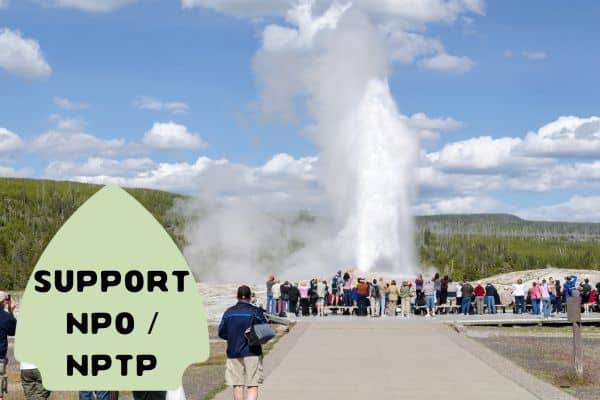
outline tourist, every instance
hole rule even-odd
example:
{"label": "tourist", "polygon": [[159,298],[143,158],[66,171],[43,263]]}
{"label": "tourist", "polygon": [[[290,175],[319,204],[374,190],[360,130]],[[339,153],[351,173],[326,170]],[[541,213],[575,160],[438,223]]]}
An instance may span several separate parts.
{"label": "tourist", "polygon": [[281,295],[281,284],[279,279],[276,279],[276,280],[272,287],[272,295],[274,306],[274,312],[275,314],[279,314],[282,310]]}
{"label": "tourist", "polygon": [[519,278],[516,283],[512,285],[513,287],[513,294],[515,301],[515,309],[517,314],[521,314],[525,312],[525,286],[523,283],[522,279]]}
{"label": "tourist", "polygon": [[426,281],[423,286],[423,292],[425,296],[426,312],[426,318],[429,318],[435,316],[436,303],[435,301],[436,291],[435,286],[435,282],[436,276],[439,282],[439,274],[435,274],[437,275],[431,280]]}
{"label": "tourist", "polygon": [[441,288],[438,303],[438,305],[446,305],[447,303],[448,295],[448,291],[449,279],[448,275],[445,275],[441,280]]}
{"label": "tourist", "polygon": [[457,304],[457,298],[458,286],[452,279],[448,279],[447,296],[446,304],[447,304],[452,312],[454,312]]}
{"label": "tourist", "polygon": [[289,312],[289,290],[291,285],[290,285],[289,281],[286,280],[281,286],[280,292],[281,290],[282,311],[284,314],[288,312]]}
{"label": "tourist", "polygon": [[540,286],[540,293],[543,311],[543,317],[546,319],[550,318],[551,310],[551,300],[549,286],[546,280],[544,278]]}
{"label": "tourist", "polygon": [[267,295],[266,309],[267,313],[271,313],[272,315],[275,311],[274,309],[273,294],[272,289],[275,283],[275,279],[274,275],[269,275],[268,279],[266,283],[266,297]]}
{"label": "tourist", "polygon": [[310,287],[309,287],[307,282],[306,281],[302,281],[299,286],[298,288],[300,295],[300,301],[301,315],[304,316],[308,316],[309,314],[309,308],[310,304],[309,293]]}
{"label": "tourist", "polygon": [[432,281],[434,285],[435,295],[435,300],[437,305],[441,304],[439,303],[441,295],[441,283],[440,274],[436,272],[432,280]]}
{"label": "tourist", "polygon": [[403,281],[400,289],[399,290],[399,296],[401,303],[401,315],[404,319],[410,317],[411,311],[411,294],[412,296],[411,289],[407,281]]}
{"label": "tourist", "polygon": [[26,400],[45,400],[49,398],[52,393],[44,388],[41,375],[38,369],[35,365],[21,361],[20,366],[20,372],[21,384],[24,394]]}
{"label": "tourist", "polygon": [[572,275],[570,276],[565,277],[565,282],[563,288],[565,299],[571,297],[571,294],[572,290],[576,288],[577,275]]}
{"label": "tourist", "polygon": [[244,400],[244,388],[247,389],[247,400],[256,400],[258,396],[258,386],[263,383],[262,350],[261,346],[250,346],[246,337],[249,325],[266,323],[262,310],[249,304],[251,293],[249,286],[243,285],[237,289],[238,303],[225,311],[218,329],[218,336],[227,341],[227,357],[225,377],[227,386],[233,386],[234,400]]}
{"label": "tourist", "polygon": [[477,313],[482,316],[484,312],[484,299],[486,292],[484,287],[483,287],[481,282],[478,282],[475,288],[474,287],[475,301]]}
{"label": "tourist", "polygon": [[8,345],[8,336],[15,336],[16,324],[16,320],[14,316],[14,311],[16,308],[16,303],[11,296],[4,292],[0,292],[0,379],[1,381],[0,400],[4,400],[4,396],[8,387],[7,368],[8,361],[7,357]]}
{"label": "tourist", "polygon": [[488,312],[488,314],[496,314],[496,296],[497,294],[496,289],[493,284],[489,282],[486,284],[485,291],[485,302]]}
{"label": "tourist", "polygon": [[470,314],[471,302],[471,298],[473,294],[474,290],[472,285],[470,283],[466,282],[461,285],[462,298],[461,299],[461,311],[464,315],[468,315]]}
{"label": "tourist", "polygon": [[396,316],[397,302],[398,304],[399,295],[400,293],[395,280],[392,280],[387,290],[388,296],[389,299],[387,308],[389,317],[390,316]]}
{"label": "tourist", "polygon": [[562,286],[560,280],[556,280],[555,283],[555,298],[553,306],[553,313],[557,315],[562,312],[562,302],[564,295],[562,288]]}
{"label": "tourist", "polygon": [[332,305],[337,305],[339,304],[340,296],[342,289],[343,284],[342,271],[340,270],[339,269],[332,279],[331,284],[331,289],[333,297],[332,301]]}
{"label": "tourist", "polygon": [[379,299],[380,304],[379,305],[379,314],[380,316],[384,316],[386,311],[387,291],[387,286],[382,277],[380,277],[378,281]]}
{"label": "tourist", "polygon": [[541,294],[540,287],[537,282],[533,281],[532,286],[529,290],[529,298],[531,299],[532,313],[534,315],[539,315],[540,313],[540,304]]}
{"label": "tourist", "polygon": [[79,400],[108,400],[109,398],[109,392],[107,391],[80,391],[79,394]]}
{"label": "tourist", "polygon": [[322,317],[326,314],[324,312],[325,308],[325,300],[327,292],[327,284],[325,280],[322,280],[317,283],[316,291],[317,295],[317,314]]}
{"label": "tourist", "polygon": [[596,301],[596,289],[590,286],[590,289],[587,295],[587,297],[584,297],[584,301],[583,303],[584,307],[584,311],[585,313],[589,313],[591,307],[592,309]]}
{"label": "tourist", "polygon": [[462,308],[462,297],[463,299],[462,292],[462,286],[460,282],[457,282],[456,285],[456,299],[457,303],[456,303],[460,311]]}
{"label": "tourist", "polygon": [[353,281],[352,283],[353,278],[351,274],[349,272],[345,272],[343,276],[343,305],[347,307],[353,306],[352,305],[352,295]]}
{"label": "tourist", "polygon": [[556,284],[553,278],[549,277],[547,284],[548,290],[550,295],[551,315],[554,313],[554,308],[556,300]]}
{"label": "tourist", "polygon": [[370,311],[370,315],[373,317],[379,316],[378,307],[380,303],[380,295],[378,283],[374,278],[369,286],[369,299],[370,305],[369,307]]}
{"label": "tourist", "polygon": [[369,286],[367,282],[363,278],[359,278],[357,283],[356,290],[358,309],[358,316],[367,316],[367,305],[369,294]]}
{"label": "tourist", "polygon": [[298,314],[298,303],[300,298],[300,294],[297,282],[295,285],[290,285],[289,289],[288,290],[288,299],[289,303],[288,307],[289,313],[291,313],[297,316]]}
{"label": "tourist", "polygon": [[424,281],[423,276],[422,274],[418,274],[416,279],[415,280],[415,285],[416,295],[418,296],[421,291],[422,293]]}

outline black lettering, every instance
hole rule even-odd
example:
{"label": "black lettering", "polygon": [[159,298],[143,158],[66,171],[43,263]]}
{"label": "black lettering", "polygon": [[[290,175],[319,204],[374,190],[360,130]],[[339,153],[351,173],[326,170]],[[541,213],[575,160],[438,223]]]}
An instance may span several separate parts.
{"label": "black lettering", "polygon": [[157,365],[157,360],[155,356],[153,355],[138,355],[137,358],[137,376],[142,376],[146,370],[147,371],[154,369]]}
{"label": "black lettering", "polygon": [[34,278],[40,285],[36,285],[35,288],[36,291],[42,293],[46,293],[50,291],[52,286],[50,282],[44,279],[45,276],[50,277],[51,275],[50,271],[44,270],[35,271]]}
{"label": "black lettering", "polygon": [[103,355],[99,354],[97,355],[92,355],[92,376],[98,376],[98,372],[104,371],[110,369],[112,363],[110,355]]}
{"label": "black lettering", "polygon": [[83,354],[81,364],[76,361],[72,355],[67,355],[67,376],[73,376],[75,369],[83,376],[88,376],[88,356]]}
{"label": "black lettering", "polygon": [[121,281],[121,275],[119,271],[111,270],[106,271],[101,271],[101,291],[106,293],[109,287],[114,287],[119,285]]}
{"label": "black lettering", "polygon": [[92,334],[97,334],[100,329],[108,328],[111,324],[111,315],[108,313],[97,312],[99,313],[92,313],[91,320],[92,318]]}
{"label": "black lettering", "polygon": [[[59,270],[55,270],[55,287],[59,292],[66,293],[72,290],[73,286],[73,278],[74,270],[64,270],[66,271]],[[62,280],[63,276],[63,271],[67,281],[63,284]]]}
{"label": "black lettering", "polygon": [[73,334],[75,326],[82,334],[87,334],[88,330],[88,313],[81,313],[81,322],[75,317],[74,317],[73,313],[67,313],[67,334]]}
{"label": "black lettering", "polygon": [[121,362],[121,366],[120,370],[121,372],[121,376],[127,376],[128,370],[128,361],[134,358],[130,355],[116,355],[115,358]]}
{"label": "black lettering", "polygon": [[167,284],[168,277],[166,272],[162,271],[148,271],[148,291],[153,292],[155,287],[158,287],[161,291],[166,292],[168,291]]}
{"label": "black lettering", "polygon": [[172,273],[177,279],[177,291],[179,292],[183,292],[184,290],[184,278],[190,274],[190,272],[186,270],[181,270],[183,271],[173,271]]}
{"label": "black lettering", "polygon": [[[136,293],[142,290],[144,285],[144,278],[141,272],[135,270],[131,270],[126,273],[125,278],[125,284],[128,291]],[[135,280],[135,285],[134,283]]]}
{"label": "black lettering", "polygon": [[134,318],[132,314],[125,312],[121,312],[116,317],[115,326],[117,331],[121,334],[126,335],[124,334],[129,334],[133,331],[134,327]]}
{"label": "black lettering", "polygon": [[78,271],[77,276],[77,291],[82,293],[86,286],[91,287],[95,285],[97,281],[97,275],[95,271],[83,270],[82,271]]}

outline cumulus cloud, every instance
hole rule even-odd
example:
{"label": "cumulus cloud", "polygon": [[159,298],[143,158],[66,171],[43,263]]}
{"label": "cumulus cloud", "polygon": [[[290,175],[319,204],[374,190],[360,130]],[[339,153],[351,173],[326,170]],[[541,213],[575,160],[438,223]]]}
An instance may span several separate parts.
{"label": "cumulus cloud", "polygon": [[20,136],[13,132],[5,128],[0,128],[0,157],[10,156],[15,154],[16,152],[22,148],[24,143]]}
{"label": "cumulus cloud", "polygon": [[170,122],[163,123],[157,122],[152,125],[154,126],[144,134],[143,143],[149,147],[163,150],[178,149],[186,149],[188,150],[202,148],[207,146],[206,142],[196,133],[189,132],[186,126]]}
{"label": "cumulus cloud", "polygon": [[68,159],[79,159],[94,155],[111,157],[124,152],[127,150],[127,144],[124,139],[106,139],[98,137],[86,132],[82,122],[74,119],[65,119],[58,116],[52,116],[55,122],[55,126],[46,132],[32,139],[29,144],[29,149],[45,157]]}
{"label": "cumulus cloud", "polygon": [[417,215],[424,215],[473,213],[504,212],[508,210],[507,206],[491,197],[485,196],[460,196],[458,197],[435,198],[420,202],[415,206],[414,210]]}
{"label": "cumulus cloud", "polygon": [[545,52],[539,51],[526,51],[522,53],[524,57],[530,60],[537,61],[545,60],[547,58],[547,54]]}
{"label": "cumulus cloud", "polygon": [[422,34],[404,31],[396,31],[389,33],[387,40],[390,50],[390,55],[392,60],[405,64],[413,63],[418,57],[439,53],[444,51],[444,46],[438,38],[434,38],[428,37]]}
{"label": "cumulus cloud", "polygon": [[42,0],[47,6],[51,6],[67,8],[72,8],[90,12],[95,12],[99,13],[112,11],[129,4],[136,2],[138,0]]}
{"label": "cumulus cloud", "polygon": [[419,61],[418,65],[426,69],[444,72],[451,72],[461,74],[471,70],[475,63],[469,57],[463,56],[455,56],[444,53],[440,53],[435,56],[423,59]]}
{"label": "cumulus cloud", "polygon": [[47,77],[51,74],[52,70],[46,61],[42,53],[38,42],[33,39],[24,38],[21,32],[5,28],[0,28],[0,68],[8,72],[17,76],[30,79],[43,78]]}
{"label": "cumulus cloud", "polygon": [[528,219],[539,220],[562,221],[599,222],[600,222],[600,209],[597,204],[600,204],[600,196],[585,196],[575,195],[565,202],[551,205],[538,207],[517,212],[519,216]]}
{"label": "cumulus cloud", "polygon": [[529,155],[546,157],[550,156],[555,157],[589,157],[594,158],[600,156],[600,117],[593,116],[588,118],[581,118],[574,116],[562,116],[556,120],[542,127],[536,132],[528,132],[523,142],[518,151]]}
{"label": "cumulus cloud", "polygon": [[54,104],[59,108],[65,110],[80,110],[89,108],[90,106],[89,104],[80,102],[75,102],[67,98],[61,97],[54,97],[53,100]]}
{"label": "cumulus cloud", "polygon": [[424,113],[416,113],[408,117],[402,116],[410,127],[417,131],[421,139],[427,141],[437,140],[440,132],[453,131],[459,129],[463,126],[462,122],[456,120],[452,118],[430,118]]}
{"label": "cumulus cloud", "polygon": [[141,110],[147,110],[160,111],[164,110],[170,112],[174,114],[179,115],[187,114],[190,108],[186,103],[179,101],[172,101],[164,102],[160,100],[153,97],[145,96],[139,96],[134,102],[135,107]]}

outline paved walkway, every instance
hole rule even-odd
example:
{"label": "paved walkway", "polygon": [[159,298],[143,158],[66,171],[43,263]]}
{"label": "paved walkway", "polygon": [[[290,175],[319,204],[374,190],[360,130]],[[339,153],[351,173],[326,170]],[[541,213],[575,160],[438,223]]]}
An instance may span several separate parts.
{"label": "paved walkway", "polygon": [[[459,341],[469,341],[439,322],[417,319],[411,320],[354,318],[350,319],[332,319],[300,321],[265,359],[266,381],[260,392],[261,400],[299,399],[306,400],[329,399],[359,400],[440,399],[480,400],[513,399],[525,400],[541,398],[531,392],[513,381],[468,350],[469,345]],[[569,398],[520,370],[522,374],[547,390],[543,395],[544,399]],[[226,390],[215,399],[232,399],[231,390]],[[511,363],[506,368],[515,369]]]}

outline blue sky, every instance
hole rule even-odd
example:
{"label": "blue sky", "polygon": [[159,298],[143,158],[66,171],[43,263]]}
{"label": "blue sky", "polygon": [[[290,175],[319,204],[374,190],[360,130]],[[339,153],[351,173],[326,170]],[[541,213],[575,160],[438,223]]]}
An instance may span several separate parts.
{"label": "blue sky", "polygon": [[[311,160],[321,151],[307,136],[306,129],[313,121],[298,98],[299,117],[293,124],[262,120],[259,110],[260,89],[252,60],[263,47],[263,31],[268,24],[295,28],[280,10],[282,4],[269,0],[231,1],[197,0],[169,1],[147,0],[111,0],[109,10],[97,11],[97,0],[0,0],[0,71],[0,128],[11,133],[0,135],[0,174],[117,183],[194,193],[199,186],[215,187],[214,192],[253,197],[272,181],[264,177],[264,168],[278,153],[290,156],[279,164],[277,187],[294,179],[307,183],[306,199],[315,195],[318,178]],[[421,141],[421,167],[436,175],[436,183],[420,179],[417,213],[510,211],[529,218],[600,220],[600,212],[593,206],[600,197],[600,122],[590,117],[598,116],[600,54],[595,50],[599,36],[600,3],[596,1],[548,1],[543,3],[515,1],[453,1],[432,0],[422,16],[407,15],[404,10],[383,10],[359,1],[353,6],[368,14],[375,26],[396,25],[382,35],[408,32],[438,43],[435,51],[421,49],[407,59],[390,61],[389,85],[400,112],[408,117],[424,112],[435,135]],[[525,135],[566,116],[577,117],[534,137],[525,140]],[[250,183],[241,178],[240,186],[223,186],[223,178],[238,182],[237,174],[253,176]],[[449,57],[441,64],[427,64],[439,53]],[[11,62],[11,50],[24,53],[20,62]],[[327,7],[327,2],[318,0],[314,13]],[[217,160],[226,160],[227,171],[221,171]],[[436,15],[435,3],[449,13]],[[60,150],[64,140],[75,147]],[[107,145],[109,140],[121,140],[124,144]],[[490,143],[476,140],[490,135]],[[39,51],[31,50],[32,41],[39,46]],[[304,197],[300,190],[293,197]]]}

